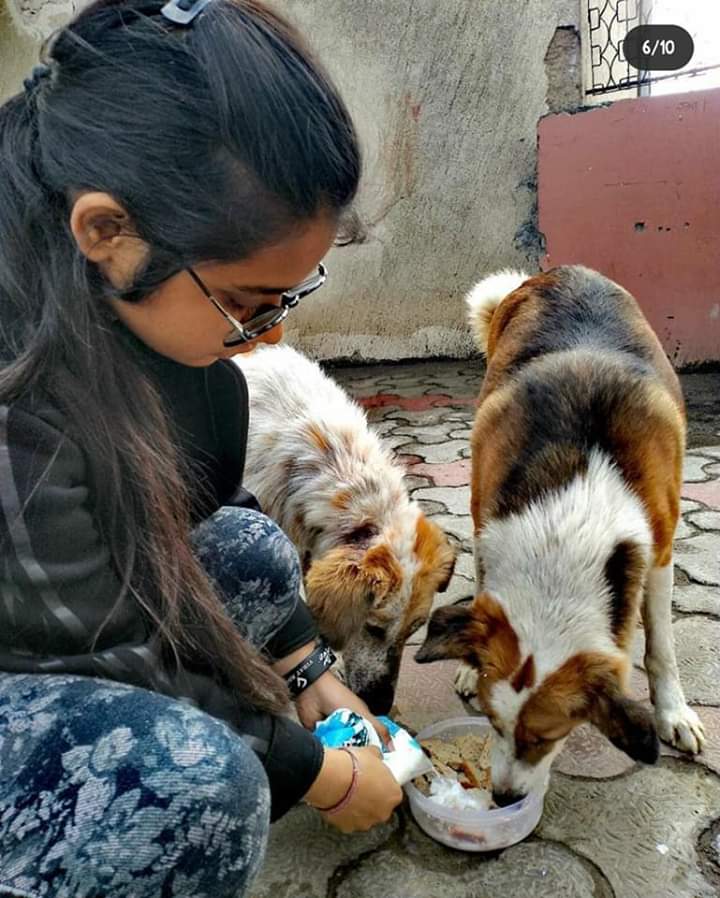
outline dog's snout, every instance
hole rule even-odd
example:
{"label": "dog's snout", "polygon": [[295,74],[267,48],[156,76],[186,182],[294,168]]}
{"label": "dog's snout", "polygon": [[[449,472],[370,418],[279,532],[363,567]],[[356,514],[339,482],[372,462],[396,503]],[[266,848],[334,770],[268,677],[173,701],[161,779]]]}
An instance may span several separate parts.
{"label": "dog's snout", "polygon": [[385,715],[389,713],[393,705],[395,692],[395,683],[389,680],[385,680],[370,685],[367,689],[360,692],[359,696],[368,706],[371,712],[375,715]]}
{"label": "dog's snout", "polygon": [[521,801],[525,798],[525,794],[508,791],[499,791],[493,790],[493,800],[498,807],[507,807]]}

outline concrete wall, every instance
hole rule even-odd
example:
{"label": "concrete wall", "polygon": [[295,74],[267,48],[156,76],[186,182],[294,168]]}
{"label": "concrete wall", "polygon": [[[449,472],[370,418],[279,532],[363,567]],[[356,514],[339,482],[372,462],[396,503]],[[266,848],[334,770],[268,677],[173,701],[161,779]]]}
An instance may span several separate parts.
{"label": "concrete wall", "polygon": [[[478,277],[496,267],[516,265],[536,266],[540,248],[535,219],[536,125],[541,114],[580,95],[577,44],[579,5],[575,0],[414,0],[286,0],[276,3],[301,27],[341,87],[357,123],[366,153],[366,170],[358,209],[370,226],[367,243],[334,251],[329,260],[330,281],[291,321],[287,336],[301,348],[320,358],[391,359],[440,355],[462,357],[473,351],[464,319],[463,295]],[[563,54],[555,37],[558,26],[572,26],[563,36],[569,52]],[[548,72],[551,84],[550,108],[548,104]]]}
{"label": "concrete wall", "polygon": [[596,269],[622,284],[636,296],[671,360],[678,366],[720,360],[720,268],[716,260],[720,237],[720,87],[712,90],[665,96],[629,99],[574,115],[548,115],[539,125],[539,222],[547,243],[543,267],[579,262]]}
{"label": "concrete wall", "polygon": [[0,0],[0,102],[21,89],[23,78],[27,76],[37,62],[42,40],[56,28],[61,26],[73,13],[78,4],[76,0]]}
{"label": "concrete wall", "polygon": [[[287,338],[318,358],[389,359],[431,356],[467,356],[473,351],[463,314],[463,295],[476,279],[491,269],[513,265],[536,267],[542,244],[536,226],[536,125],[545,112],[574,106],[580,99],[578,37],[580,6],[578,0],[276,0],[275,5],[299,25],[339,84],[358,125],[365,152],[365,175],[358,207],[369,233],[365,243],[332,251],[328,286],[291,317]],[[17,86],[34,61],[30,46],[10,38],[7,21],[0,25],[0,41],[13,47],[11,55],[2,54],[0,92]],[[25,21],[34,24],[71,6],[71,0],[17,0],[24,3]]]}

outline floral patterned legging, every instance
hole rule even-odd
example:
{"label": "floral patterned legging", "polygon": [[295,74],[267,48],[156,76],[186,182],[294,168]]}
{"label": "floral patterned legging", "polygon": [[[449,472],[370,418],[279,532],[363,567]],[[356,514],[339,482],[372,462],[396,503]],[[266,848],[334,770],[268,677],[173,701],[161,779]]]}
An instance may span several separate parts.
{"label": "floral patterned legging", "polygon": [[[34,898],[242,898],[263,860],[269,825],[269,790],[266,775],[256,756],[229,726],[188,704],[142,689],[101,679],[69,675],[0,673],[0,896]],[[283,533],[265,516],[249,509],[223,508],[194,531],[194,550],[222,592],[230,615],[256,645],[263,646],[291,615],[299,596],[300,570],[295,550]]]}

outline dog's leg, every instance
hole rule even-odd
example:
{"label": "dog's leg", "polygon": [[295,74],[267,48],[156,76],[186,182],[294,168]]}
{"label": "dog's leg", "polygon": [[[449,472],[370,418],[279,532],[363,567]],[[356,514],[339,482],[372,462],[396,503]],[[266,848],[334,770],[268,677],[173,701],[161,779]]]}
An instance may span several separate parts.
{"label": "dog's leg", "polygon": [[693,709],[686,704],[679,676],[675,653],[672,624],[673,565],[671,560],[667,566],[651,568],[646,581],[643,608],[643,615],[646,637],[645,665],[648,675],[658,734],[662,740],[684,751],[696,753],[702,749],[705,735],[702,723]]}
{"label": "dog's leg", "polygon": [[[466,663],[461,663],[458,667],[454,680],[454,687],[457,694],[466,702],[477,698],[477,671]],[[479,532],[475,532],[473,538],[473,554],[475,570],[476,595],[482,591],[485,571],[480,550]]]}
{"label": "dog's leg", "polygon": [[476,670],[466,663],[462,662],[457,669],[454,680],[454,687],[458,695],[463,699],[467,701],[477,698],[477,681],[478,675]]}

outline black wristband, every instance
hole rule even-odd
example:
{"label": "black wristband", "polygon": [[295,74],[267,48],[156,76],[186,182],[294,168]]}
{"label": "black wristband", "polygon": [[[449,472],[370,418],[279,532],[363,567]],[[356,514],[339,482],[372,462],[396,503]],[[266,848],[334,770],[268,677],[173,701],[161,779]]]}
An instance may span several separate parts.
{"label": "black wristband", "polygon": [[335,663],[336,657],[329,646],[325,642],[320,642],[309,656],[284,676],[292,696],[296,697],[313,683]]}

